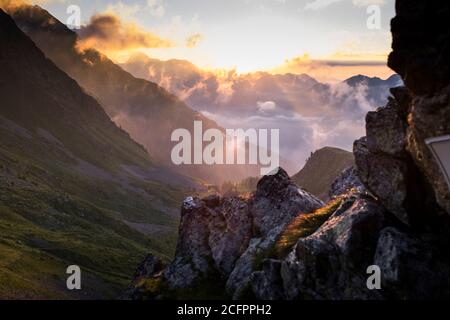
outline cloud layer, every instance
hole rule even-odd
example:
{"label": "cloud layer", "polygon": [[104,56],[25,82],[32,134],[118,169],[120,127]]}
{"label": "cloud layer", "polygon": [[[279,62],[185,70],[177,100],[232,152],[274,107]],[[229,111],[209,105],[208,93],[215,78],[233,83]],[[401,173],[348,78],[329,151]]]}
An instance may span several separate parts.
{"label": "cloud layer", "polygon": [[[364,118],[367,112],[385,104],[389,93],[389,88],[400,84],[398,76],[386,80],[356,76],[344,82],[330,83],[320,82],[305,74],[272,74],[263,72],[240,75],[232,71],[219,74],[203,71],[187,61],[177,60],[162,61],[149,58],[143,55],[136,55],[123,67],[138,77],[148,79],[159,84],[177,95],[192,107],[226,128],[280,129],[280,152],[282,159],[282,166],[292,173],[300,169],[310,152],[325,146],[333,146],[351,150],[353,141],[365,134]],[[334,68],[333,64],[346,64],[350,62],[339,62],[333,61],[328,68]],[[326,62],[319,62],[316,68],[323,68]]]}

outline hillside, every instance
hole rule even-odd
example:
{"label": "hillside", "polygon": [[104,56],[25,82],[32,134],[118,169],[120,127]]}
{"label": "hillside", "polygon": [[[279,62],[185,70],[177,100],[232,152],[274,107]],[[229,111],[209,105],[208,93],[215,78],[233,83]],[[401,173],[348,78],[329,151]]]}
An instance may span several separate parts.
{"label": "hillside", "polygon": [[[184,177],[172,173],[170,181],[162,182],[159,176],[166,171],[153,164],[144,148],[135,142],[113,123],[97,101],[85,93],[77,83],[54,65],[16,25],[10,17],[0,10],[0,122],[0,298],[113,298],[121,291],[132,275],[132,266],[145,256],[149,250],[169,260],[173,252],[177,222],[177,207],[185,192],[185,187],[195,187],[194,183]],[[83,295],[67,291],[65,287],[67,265],[80,265],[83,273]],[[146,227],[147,232],[137,232],[139,227]]]}
{"label": "hillside", "polygon": [[56,65],[79,83],[90,94],[97,99],[114,122],[130,134],[133,139],[143,145],[157,163],[167,166],[185,175],[216,182],[223,177],[231,175],[239,179],[247,176],[248,169],[237,166],[225,167],[221,170],[208,166],[173,166],[171,159],[171,150],[174,145],[171,141],[171,134],[175,129],[184,128],[193,133],[194,120],[201,120],[204,128],[220,128],[217,124],[192,109],[174,95],[152,82],[134,77],[104,55],[92,48],[82,51],[77,47],[78,35],[63,24],[45,10],[38,6],[24,5],[13,9],[9,12],[17,24]]}
{"label": "hillside", "polygon": [[341,149],[330,147],[325,147],[313,153],[306,163],[304,167],[296,174],[292,178],[294,182],[306,190],[317,196],[322,200],[326,200],[331,186],[334,181],[340,174],[343,170],[353,165],[354,163],[354,158],[352,153]]}

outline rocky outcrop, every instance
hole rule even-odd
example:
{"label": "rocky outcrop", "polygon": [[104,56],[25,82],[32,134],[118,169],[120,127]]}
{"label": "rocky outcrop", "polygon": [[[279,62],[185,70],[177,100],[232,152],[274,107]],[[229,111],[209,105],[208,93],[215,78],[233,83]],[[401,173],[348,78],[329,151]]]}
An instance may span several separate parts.
{"label": "rocky outcrop", "polygon": [[[441,59],[448,50],[449,35],[446,28],[439,27],[448,18],[450,5],[427,4],[420,1],[396,1],[397,16],[392,20],[393,50],[389,59],[389,66],[399,73],[405,81],[407,87],[400,87],[390,90],[393,96],[387,105],[374,112],[369,112],[366,119],[367,137],[356,142],[354,152],[359,175],[366,186],[392,212],[405,223],[415,227],[423,225],[430,217],[445,212],[450,215],[450,191],[444,176],[425,141],[425,139],[450,134],[450,83],[448,63]],[[417,21],[426,21],[431,17],[433,22],[423,28]]]}
{"label": "rocky outcrop", "polygon": [[441,171],[426,144],[424,139],[450,134],[450,65],[448,61],[450,36],[447,25],[450,18],[450,3],[396,0],[396,16],[391,23],[393,38],[393,51],[389,57],[388,65],[401,75],[411,93],[411,100],[405,104],[408,114],[406,119],[402,120],[406,128],[406,137],[405,142],[407,151],[413,159],[415,164],[425,176],[428,183],[432,185],[435,197],[442,208],[450,215],[450,191]]}
{"label": "rocky outcrop", "polygon": [[185,198],[182,207],[178,241],[175,257],[162,274],[163,279],[170,291],[181,290],[186,290],[212,278],[216,281],[224,283],[223,290],[227,289],[230,296],[237,298],[247,289],[252,275],[255,256],[272,246],[286,224],[299,214],[312,212],[324,205],[320,200],[295,185],[284,170],[280,168],[276,174],[262,178],[258,184],[257,191],[247,199],[236,197],[222,197],[218,195],[209,196],[203,199],[192,197]]}
{"label": "rocky outcrop", "polygon": [[342,172],[334,181],[331,185],[330,189],[328,192],[328,197],[331,199],[338,197],[343,194],[349,192],[363,193],[367,191],[365,187],[358,176],[355,166],[351,166],[344,170]]}
{"label": "rocky outcrop", "polygon": [[386,288],[386,293],[387,297],[393,297],[405,299],[441,299],[450,297],[450,265],[446,251],[440,251],[435,247],[431,246],[428,242],[407,233],[398,230],[394,228],[386,228],[381,232],[378,242],[376,253],[374,259],[374,264],[379,266],[383,272],[382,283],[382,287]]}

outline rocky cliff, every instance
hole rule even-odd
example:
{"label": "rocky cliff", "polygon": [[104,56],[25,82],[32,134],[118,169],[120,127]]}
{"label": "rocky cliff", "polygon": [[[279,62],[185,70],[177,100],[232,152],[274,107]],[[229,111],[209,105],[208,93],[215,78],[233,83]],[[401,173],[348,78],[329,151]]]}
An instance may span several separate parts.
{"label": "rocky cliff", "polygon": [[[225,292],[232,298],[285,299],[422,299],[450,297],[450,256],[448,252],[450,223],[450,191],[443,174],[425,143],[425,139],[450,134],[450,93],[449,32],[446,24],[450,18],[450,3],[397,0],[396,5],[396,17],[392,20],[393,50],[389,58],[389,66],[401,75],[406,86],[391,89],[392,96],[387,105],[367,114],[366,123],[366,137],[354,142],[355,170],[344,173],[336,182],[331,193],[335,198],[325,206],[311,196],[296,188],[282,170],[275,176],[262,178],[257,191],[250,199],[225,198],[187,199],[183,204],[179,243],[174,261],[163,272],[139,279],[132,288],[132,298],[178,297],[189,288],[205,289],[207,283],[217,283],[216,292]],[[365,186],[345,192],[345,181],[355,181],[355,173]],[[369,285],[369,276],[373,270],[379,270],[380,284],[375,287]],[[204,297],[212,297],[207,290]]]}

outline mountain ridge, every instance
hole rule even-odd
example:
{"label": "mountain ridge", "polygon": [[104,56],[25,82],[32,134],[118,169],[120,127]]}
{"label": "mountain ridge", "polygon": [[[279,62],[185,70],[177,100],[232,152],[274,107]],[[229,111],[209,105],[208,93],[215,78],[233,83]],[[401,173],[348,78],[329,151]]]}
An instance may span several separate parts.
{"label": "mountain ridge", "polygon": [[[81,51],[77,46],[78,36],[75,32],[69,29],[47,11],[38,6],[26,5],[9,10],[11,15],[18,25],[56,65],[77,81],[85,90],[99,101],[113,121],[129,133],[132,138],[145,147],[156,163],[169,167],[173,170],[185,175],[205,180],[219,181],[224,175],[224,171],[239,176],[246,177],[247,168],[229,167],[217,171],[209,166],[177,166],[172,163],[171,156],[171,151],[174,144],[171,140],[171,134],[176,129],[183,128],[193,132],[194,121],[202,121],[204,128],[215,128],[223,130],[220,126],[200,113],[193,110],[174,95],[158,85],[147,80],[136,78],[101,53],[92,48]],[[258,169],[252,168],[254,172]]]}
{"label": "mountain ridge", "polygon": [[340,174],[346,169],[350,167],[354,164],[354,158],[352,153],[335,147],[324,147],[312,153],[305,165],[299,172],[292,176],[293,181],[298,185],[320,198],[322,200],[328,200],[328,196],[331,185]]}

